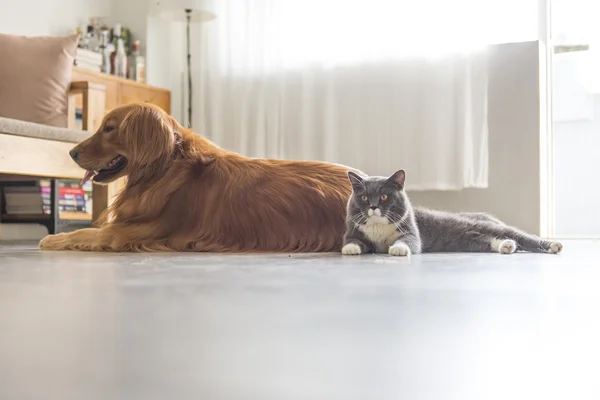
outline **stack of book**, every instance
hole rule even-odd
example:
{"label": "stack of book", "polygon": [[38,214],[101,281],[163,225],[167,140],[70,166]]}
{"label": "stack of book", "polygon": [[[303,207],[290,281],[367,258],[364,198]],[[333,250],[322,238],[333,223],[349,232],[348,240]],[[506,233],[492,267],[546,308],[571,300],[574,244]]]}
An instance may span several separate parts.
{"label": "stack of book", "polygon": [[81,48],[77,48],[75,58],[75,65],[82,68],[86,69],[100,72],[102,69],[102,53],[96,52],[86,49]]}
{"label": "stack of book", "polygon": [[51,214],[51,193],[50,180],[40,180],[39,182],[42,201],[42,205],[43,213],[46,214]]}
{"label": "stack of book", "polygon": [[91,220],[92,216],[92,183],[88,182],[82,186],[76,180],[58,180],[58,208],[59,218],[62,220]]}
{"label": "stack of book", "polygon": [[59,212],[86,212],[86,202],[85,193],[83,188],[67,187],[59,187],[59,197],[58,206]]}
{"label": "stack of book", "polygon": [[41,193],[40,187],[34,186],[8,186],[4,188],[4,195],[6,203],[6,214],[15,216],[41,214],[43,211],[43,199]]}

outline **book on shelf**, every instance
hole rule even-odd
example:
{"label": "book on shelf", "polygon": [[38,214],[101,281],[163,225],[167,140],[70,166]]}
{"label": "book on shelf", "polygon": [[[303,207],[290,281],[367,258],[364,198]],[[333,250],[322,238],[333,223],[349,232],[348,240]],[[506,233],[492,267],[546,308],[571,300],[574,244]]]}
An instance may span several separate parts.
{"label": "book on shelf", "polygon": [[102,68],[101,65],[98,65],[92,64],[88,62],[76,60],[75,63],[75,65],[81,68],[98,72],[102,72]]}
{"label": "book on shelf", "polygon": [[83,112],[81,108],[75,108],[74,128],[74,129],[83,130]]}
{"label": "book on shelf", "polygon": [[[86,219],[91,219],[92,211],[92,182],[87,182],[82,187],[77,181],[67,180],[58,180],[58,198],[57,198],[59,218],[66,219]],[[48,193],[49,199],[50,187],[50,180],[41,182],[43,191]]]}
{"label": "book on shelf", "polygon": [[43,210],[43,200],[40,194],[40,188],[33,186],[8,186],[4,188],[4,192],[5,210],[6,214],[12,214],[16,215],[25,214],[40,214]]}
{"label": "book on shelf", "polygon": [[101,72],[102,68],[102,54],[100,53],[85,49],[77,48],[74,63],[78,67],[99,72]]}
{"label": "book on shelf", "polygon": [[98,52],[95,52],[91,50],[82,48],[77,48],[76,51],[75,59],[78,60],[86,61],[92,64],[102,64],[102,53]]}

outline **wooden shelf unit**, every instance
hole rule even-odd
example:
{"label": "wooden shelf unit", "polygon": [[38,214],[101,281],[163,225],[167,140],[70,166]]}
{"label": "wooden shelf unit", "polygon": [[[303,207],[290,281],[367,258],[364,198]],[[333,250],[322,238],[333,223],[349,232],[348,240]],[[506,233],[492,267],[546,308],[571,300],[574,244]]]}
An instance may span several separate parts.
{"label": "wooden shelf unit", "polygon": [[119,105],[137,102],[147,102],[158,106],[170,114],[171,110],[171,91],[154,86],[136,82],[132,80],[121,78],[103,73],[84,69],[73,66],[72,81],[86,81],[103,85],[105,89],[106,113]]}

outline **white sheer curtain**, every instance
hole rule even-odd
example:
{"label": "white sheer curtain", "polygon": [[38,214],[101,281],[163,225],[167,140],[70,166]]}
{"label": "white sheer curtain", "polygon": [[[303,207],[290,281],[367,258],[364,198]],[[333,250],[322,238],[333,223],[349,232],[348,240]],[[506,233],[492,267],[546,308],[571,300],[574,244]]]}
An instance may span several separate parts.
{"label": "white sheer curtain", "polygon": [[522,17],[510,15],[511,29],[504,28],[501,12],[512,11],[506,0],[496,8],[487,0],[412,0],[372,0],[368,2],[351,0],[220,0],[212,2],[218,18],[202,28],[200,65],[196,71],[196,102],[194,126],[222,146],[252,157],[323,160],[351,165],[371,174],[387,175],[403,167],[407,172],[411,190],[457,190],[469,187],[486,187],[488,173],[488,128],[487,124],[488,56],[484,44],[512,40],[506,33],[514,32]]}

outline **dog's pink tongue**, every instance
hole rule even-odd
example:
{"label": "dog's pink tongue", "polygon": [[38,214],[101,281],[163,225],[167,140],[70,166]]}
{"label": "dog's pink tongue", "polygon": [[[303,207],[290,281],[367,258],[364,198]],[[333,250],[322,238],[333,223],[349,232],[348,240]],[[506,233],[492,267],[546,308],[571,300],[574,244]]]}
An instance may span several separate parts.
{"label": "dog's pink tongue", "polygon": [[96,172],[93,170],[86,170],[84,177],[81,179],[80,184],[80,185],[84,185],[87,182],[94,176],[96,175]]}

